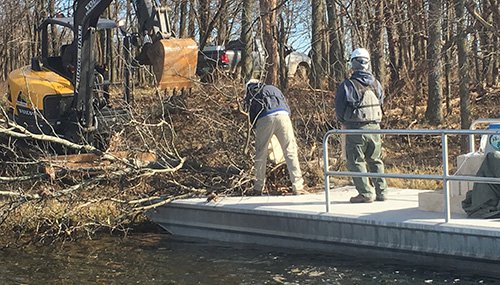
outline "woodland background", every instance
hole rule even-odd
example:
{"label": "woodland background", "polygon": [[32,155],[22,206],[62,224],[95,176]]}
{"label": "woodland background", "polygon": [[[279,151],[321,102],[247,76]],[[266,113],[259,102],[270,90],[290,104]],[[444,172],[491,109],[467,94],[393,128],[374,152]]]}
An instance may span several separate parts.
{"label": "woodland background", "polygon": [[[194,37],[201,49],[208,44],[222,45],[235,38],[251,43],[253,37],[261,37],[267,48],[267,70],[265,80],[284,89],[292,109],[292,117],[300,149],[300,160],[307,183],[313,190],[322,188],[321,144],[324,133],[329,129],[338,127],[334,114],[333,102],[336,86],[349,75],[348,56],[355,47],[365,47],[371,51],[373,71],[386,90],[384,128],[467,128],[475,118],[500,118],[499,51],[500,4],[498,0],[467,1],[463,0],[392,0],[370,1],[366,0],[336,1],[332,0],[290,1],[175,0],[161,2],[169,7],[171,20],[178,37]],[[252,130],[241,104],[244,80],[249,77],[251,64],[243,52],[242,80],[222,76],[214,83],[203,83],[196,79],[191,95],[174,96],[154,89],[148,68],[137,69],[134,74],[134,119],[115,135],[111,150],[150,151],[161,154],[162,168],[134,167],[116,158],[103,157],[112,166],[97,174],[87,169],[70,171],[55,163],[46,152],[30,146],[30,151],[11,137],[1,143],[2,154],[0,222],[4,233],[9,232],[6,244],[16,241],[48,241],[77,238],[83,233],[92,236],[99,231],[128,232],[144,222],[144,211],[175,199],[209,194],[232,195],[251,194],[253,163]],[[51,0],[5,0],[0,3],[0,79],[5,81],[9,72],[28,63],[40,50],[40,37],[36,27],[46,16],[72,15],[72,2]],[[385,136],[385,159],[389,172],[441,172],[439,137],[391,137]],[[288,78],[283,70],[285,44],[309,52],[313,62],[308,78]],[[118,32],[110,32],[111,39],[101,49],[111,49],[111,80],[114,84],[113,96],[121,97],[125,63],[122,56],[122,39]],[[125,19],[131,32],[136,28],[132,1],[115,0],[104,15],[112,19]],[[284,166],[269,166],[268,194],[283,194],[289,191]],[[390,180],[390,186],[426,189],[438,188],[440,183]],[[466,138],[451,138],[451,157],[465,151]],[[6,119],[2,119],[1,134],[11,135]],[[56,168],[55,174],[41,173],[39,169],[49,165]],[[343,167],[340,158],[333,167]],[[1,83],[0,88],[6,91],[6,83]]]}

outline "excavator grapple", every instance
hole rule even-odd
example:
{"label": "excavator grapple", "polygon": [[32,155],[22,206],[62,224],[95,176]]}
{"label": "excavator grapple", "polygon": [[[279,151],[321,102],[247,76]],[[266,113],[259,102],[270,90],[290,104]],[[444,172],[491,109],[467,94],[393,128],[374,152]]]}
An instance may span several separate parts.
{"label": "excavator grapple", "polygon": [[163,39],[155,42],[148,50],[148,56],[152,64],[159,89],[179,89],[191,87],[196,69],[198,51],[198,47],[195,41],[189,38],[173,38],[171,39]]}

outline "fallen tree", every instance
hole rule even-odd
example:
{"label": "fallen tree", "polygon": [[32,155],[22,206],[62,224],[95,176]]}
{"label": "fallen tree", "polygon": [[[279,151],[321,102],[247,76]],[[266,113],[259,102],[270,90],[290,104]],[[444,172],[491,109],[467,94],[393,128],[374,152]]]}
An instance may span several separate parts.
{"label": "fallen tree", "polygon": [[[137,224],[145,221],[144,212],[177,199],[195,196],[204,196],[216,190],[227,193],[240,190],[250,181],[239,166],[209,164],[196,159],[196,155],[183,155],[193,150],[178,151],[179,140],[174,121],[186,116],[199,116],[203,109],[189,109],[179,104],[178,98],[169,97],[161,98],[156,105],[150,104],[156,91],[146,90],[144,96],[136,101],[129,121],[113,134],[108,150],[101,150],[89,144],[79,144],[60,137],[33,133],[5,117],[0,120],[0,136],[2,140],[0,152],[2,168],[0,172],[0,226],[4,235],[4,245],[16,242],[42,242],[72,239],[85,235],[92,236],[99,231],[120,232],[126,233]],[[55,155],[53,151],[55,145],[64,147],[67,153]],[[211,118],[201,115],[205,121]],[[185,147],[187,141],[183,140],[181,144]],[[210,179],[216,183],[205,183]]]}

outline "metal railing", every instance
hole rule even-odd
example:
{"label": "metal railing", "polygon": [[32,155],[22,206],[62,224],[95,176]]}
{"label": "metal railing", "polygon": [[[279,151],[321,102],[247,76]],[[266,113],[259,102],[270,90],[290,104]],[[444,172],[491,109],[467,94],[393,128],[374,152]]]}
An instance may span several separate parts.
{"label": "metal railing", "polygon": [[[482,119],[478,119],[471,123],[470,127],[468,128],[471,130],[475,130],[479,124],[498,124],[500,123],[500,119],[490,119],[480,118]],[[475,144],[474,135],[472,134],[470,135],[469,136],[469,152],[475,152]]]}
{"label": "metal railing", "polygon": [[[330,176],[353,177],[387,178],[410,179],[435,180],[439,180],[443,181],[443,188],[445,204],[444,213],[446,223],[451,219],[450,192],[449,181],[464,181],[486,183],[500,184],[500,178],[453,175],[449,175],[448,148],[448,135],[468,135],[473,139],[474,135],[500,135],[500,129],[494,130],[393,130],[389,129],[371,130],[366,129],[360,130],[348,130],[334,129],[327,132],[323,139],[323,150],[326,212],[330,212]],[[329,158],[328,151],[329,139],[334,135],[341,135],[343,134],[347,135],[352,134],[370,134],[393,135],[439,135],[441,138],[441,147],[443,171],[441,175],[423,174],[406,174],[384,173],[371,173],[373,172],[364,173],[344,171],[330,171],[329,166]],[[474,128],[478,123],[474,124]]]}

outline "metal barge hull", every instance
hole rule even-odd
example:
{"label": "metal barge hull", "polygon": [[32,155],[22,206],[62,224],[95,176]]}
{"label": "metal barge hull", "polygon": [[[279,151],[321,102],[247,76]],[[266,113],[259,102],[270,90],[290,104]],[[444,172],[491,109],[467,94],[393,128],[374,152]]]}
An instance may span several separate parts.
{"label": "metal barge hull", "polygon": [[468,219],[463,214],[454,214],[449,223],[445,223],[443,213],[422,211],[418,209],[418,190],[390,189],[389,200],[384,202],[375,202],[368,204],[352,204],[347,201],[356,194],[352,186],[331,190],[332,203],[330,213],[325,213],[324,193],[294,196],[224,197],[215,202],[207,202],[201,198],[176,201],[158,208],[148,213],[151,219],[172,234],[178,237],[200,238],[226,242],[248,243],[285,248],[296,248],[376,258],[399,259],[412,262],[438,265],[453,268],[464,268],[474,271],[491,273],[497,276],[500,265],[500,220],[486,220]]}

